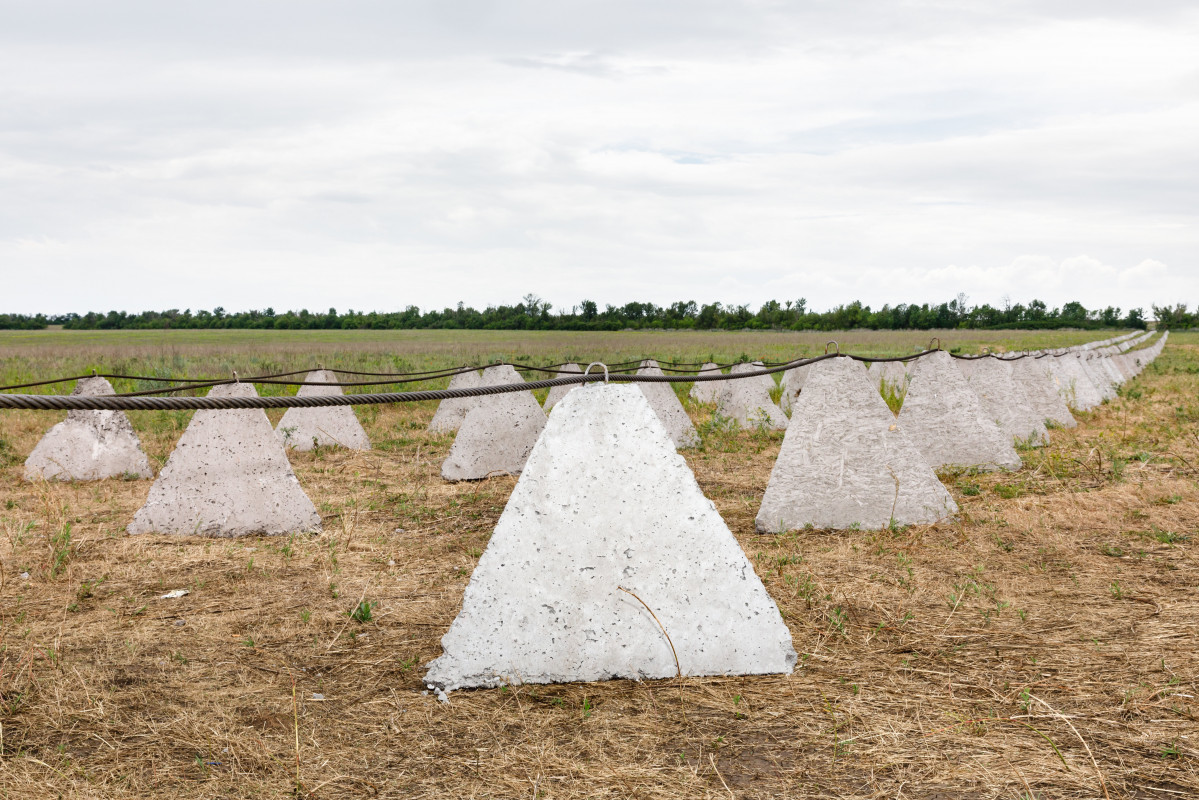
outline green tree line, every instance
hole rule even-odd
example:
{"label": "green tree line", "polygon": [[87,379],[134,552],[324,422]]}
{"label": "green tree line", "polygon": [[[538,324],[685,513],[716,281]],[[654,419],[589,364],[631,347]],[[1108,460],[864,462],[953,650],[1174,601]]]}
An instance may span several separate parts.
{"label": "green tree line", "polygon": [[[211,310],[117,311],[44,315],[0,315],[0,328],[34,330],[54,325],[73,330],[135,329],[479,329],[576,330],[666,329],[893,330],[964,328],[1146,328],[1145,314],[1139,307],[1124,312],[1119,308],[1087,309],[1078,301],[1051,308],[1039,300],[996,307],[986,304],[970,306],[965,295],[937,304],[888,304],[876,309],[857,301],[824,311],[809,310],[806,299],[767,302],[755,310],[746,305],[681,301],[663,307],[646,301],[600,307],[595,301],[584,300],[569,309],[557,309],[533,293],[514,305],[487,306],[482,311],[458,302],[457,307],[423,311],[413,304],[400,311],[339,311],[313,312],[306,309],[277,312],[272,308],[234,312],[218,307]],[[1152,307],[1163,327],[1188,327],[1196,324],[1196,314],[1188,314],[1184,304],[1173,307]]]}

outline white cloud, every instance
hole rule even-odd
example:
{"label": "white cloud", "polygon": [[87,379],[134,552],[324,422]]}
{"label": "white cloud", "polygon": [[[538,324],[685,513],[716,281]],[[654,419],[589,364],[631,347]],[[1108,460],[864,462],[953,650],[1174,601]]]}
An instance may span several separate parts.
{"label": "white cloud", "polygon": [[0,30],[0,263],[6,281],[0,310],[41,311],[162,307],[398,307],[514,302],[531,290],[557,303],[696,300],[752,303],[805,296],[817,308],[856,299],[872,304],[945,300],[964,290],[975,303],[1029,300],[1123,306],[1199,299],[1195,208],[1199,206],[1197,14],[1186,4],[966,4],[785,5],[712,3],[677,4],[506,4],[503,13],[482,4],[364,5],[356,15],[300,1],[283,17],[240,5],[128,4],[127,14],[98,13],[90,3],[17,4]]}

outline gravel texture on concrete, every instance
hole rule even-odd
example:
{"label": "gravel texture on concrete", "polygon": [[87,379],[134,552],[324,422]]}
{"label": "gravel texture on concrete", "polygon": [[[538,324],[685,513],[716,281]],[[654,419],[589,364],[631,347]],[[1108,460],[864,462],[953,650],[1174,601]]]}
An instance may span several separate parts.
{"label": "gravel texture on concrete", "polygon": [[694,476],[644,396],[634,385],[591,385],[568,394],[553,412],[471,577],[460,612],[442,640],[443,655],[429,664],[426,683],[447,690],[508,684],[667,678],[685,676],[791,673],[796,660],[790,632],[743,551],[710,500],[703,495]]}
{"label": "gravel texture on concrete", "polygon": [[[463,398],[449,398],[441,401],[428,428],[428,432],[439,433],[456,432],[460,427],[468,412],[475,406],[479,398],[471,397]],[[482,379],[479,372],[474,369],[451,376],[447,389],[466,389],[475,388],[482,385]]]}
{"label": "gravel texture on concrete", "polygon": [[[309,408],[291,408],[286,411],[276,427],[276,432],[285,446],[304,451],[310,450],[317,446],[334,446],[357,450],[369,450],[371,446],[367,435],[357,418],[353,409],[347,405]],[[316,386],[304,384],[297,392],[298,396],[343,395],[341,386]],[[337,382],[336,374],[326,370],[316,370],[308,374],[305,382]]]}
{"label": "gravel texture on concrete", "polygon": [[1011,441],[985,411],[981,401],[947,352],[939,351],[912,361],[909,384],[898,418],[899,424],[910,443],[918,450],[933,469],[949,466],[990,471],[998,469],[1018,470],[1022,462]]}
{"label": "gravel texture on concrete", "polygon": [[[45,480],[97,480],[115,477],[135,476],[139,478],[153,478],[153,471],[135,431],[125,413],[121,411],[104,411],[70,410],[65,420],[53,426],[37,444],[25,462],[24,476],[26,481]],[[100,376],[80,379],[71,394],[78,396],[111,395],[115,393],[110,383]]]}
{"label": "gravel texture on concrete", "polygon": [[[670,435],[675,447],[681,449],[699,446],[700,438],[690,418],[683,407],[671,383],[636,383]],[[655,360],[644,360],[636,374],[660,376],[664,374]]]}
{"label": "gravel texture on concrete", "polygon": [[[442,477],[449,481],[480,480],[493,475],[520,473],[530,452],[546,423],[546,414],[529,390],[476,398],[476,404],[465,417],[441,469]],[[509,364],[484,369],[481,384],[485,386],[524,383],[524,379]]]}
{"label": "gravel texture on concrete", "polygon": [[1075,427],[1077,423],[1066,404],[1057,391],[1057,386],[1046,364],[1047,358],[1026,357],[1012,361],[1013,379],[1023,387],[1036,415],[1043,420],[1064,428]]}
{"label": "gravel texture on concrete", "polygon": [[1042,419],[1033,411],[1031,401],[1023,387],[1014,380],[1011,363],[994,357],[975,359],[956,359],[957,365],[981,400],[987,415],[996,422],[1004,433],[1013,440],[1025,441],[1034,446],[1044,445],[1048,440],[1047,430]]}
{"label": "gravel texture on concrete", "polygon": [[[126,531],[131,534],[154,532],[172,534],[232,537],[254,534],[285,534],[320,530],[321,518],[299,484],[282,445],[262,409],[197,410],[150,490],[146,503],[136,512]],[[254,386],[247,382],[212,387],[209,397],[257,397]]]}
{"label": "gravel texture on concrete", "polygon": [[[549,390],[543,408],[548,413],[567,393],[580,386],[581,384],[554,386]],[[583,370],[577,363],[569,363],[557,368],[564,373],[573,373],[582,374]],[[564,376],[543,373],[538,375],[540,379],[547,379]]]}
{"label": "gravel texture on concrete", "polygon": [[[698,403],[716,403],[720,388],[723,382],[719,381],[696,382],[690,391],[689,398]],[[713,372],[720,372],[718,365],[713,362],[706,362],[702,366],[698,374],[709,374]]]}
{"label": "gravel texture on concrete", "polygon": [[923,457],[909,441],[877,389],[871,386],[865,370],[849,358],[841,357],[814,364],[798,399],[755,522],[758,532],[775,533],[812,526],[821,529],[881,529],[893,525],[933,523],[957,512],[956,504]]}
{"label": "gravel texture on concrete", "polygon": [[[734,420],[740,428],[754,430],[762,428],[777,430],[786,429],[788,422],[787,417],[770,398],[768,389],[760,379],[751,377],[722,382],[717,398],[717,413],[724,418]],[[751,364],[737,364],[730,369],[730,374],[741,374],[759,369]]]}

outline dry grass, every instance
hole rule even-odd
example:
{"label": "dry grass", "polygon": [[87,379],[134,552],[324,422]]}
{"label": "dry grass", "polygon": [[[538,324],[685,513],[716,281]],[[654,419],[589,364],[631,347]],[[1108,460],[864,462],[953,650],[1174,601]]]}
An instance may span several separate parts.
{"label": "dry grass", "polygon": [[[704,449],[686,455],[703,488],[716,503],[786,617],[802,660],[793,676],[538,686],[455,693],[445,705],[422,692],[422,665],[433,658],[515,480],[449,485],[437,473],[452,439],[424,433],[433,404],[366,410],[363,420],[379,450],[359,455],[326,450],[292,456],[296,472],[324,518],[320,536],[229,540],[123,535],[123,527],[147,494],[148,482],[30,485],[20,481],[20,463],[52,419],[29,411],[0,416],[0,435],[11,453],[0,477],[0,795],[8,797],[530,797],[1179,798],[1199,795],[1197,701],[1199,622],[1199,337],[1175,336],[1161,359],[1118,398],[1061,432],[1016,475],[945,475],[964,512],[955,523],[880,532],[753,533],[753,519],[782,435],[707,431]],[[134,415],[152,459],[162,464],[188,416]],[[348,616],[361,599],[374,604],[369,621]],[[182,600],[156,599],[177,587],[191,590]]]}

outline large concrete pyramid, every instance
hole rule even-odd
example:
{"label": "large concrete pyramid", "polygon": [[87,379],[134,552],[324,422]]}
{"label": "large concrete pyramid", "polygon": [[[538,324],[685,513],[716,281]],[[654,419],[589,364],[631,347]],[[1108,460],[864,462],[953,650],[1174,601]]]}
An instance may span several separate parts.
{"label": "large concrete pyramid", "polygon": [[[262,409],[197,410],[151,489],[145,504],[137,511],[127,530],[131,534],[152,532],[230,537],[257,534],[280,534],[320,530],[321,519],[296,478],[283,447]],[[218,385],[209,392],[210,397],[253,397],[258,395],[250,383]]]}
{"label": "large concrete pyramid", "polygon": [[[478,402],[478,398],[470,397],[450,398],[441,401],[427,430],[433,433],[444,433],[457,431],[468,413]],[[452,376],[447,388],[452,390],[475,388],[481,385],[482,380],[478,371],[472,369]]]}
{"label": "large concrete pyramid", "polygon": [[[699,446],[699,435],[669,382],[647,382],[636,384],[645,396],[670,435],[677,449]],[[636,374],[660,376],[664,374],[655,360],[644,360]]]}
{"label": "large concrete pyramid", "polygon": [[[580,384],[553,386],[549,392],[543,406],[544,410],[548,412],[570,391],[582,385]],[[572,363],[568,363],[558,368],[561,373],[573,373],[582,374],[583,371],[578,364]],[[544,374],[540,376],[543,379],[547,379],[559,377],[564,377],[564,375]]]}
{"label": "large concrete pyramid", "polygon": [[[689,395],[692,400],[699,403],[713,403],[717,401],[722,381],[701,381],[694,384]],[[698,374],[707,375],[720,371],[718,365],[713,362],[708,362],[703,364]]]}
{"label": "large concrete pyramid", "polygon": [[[722,383],[718,396],[717,413],[725,418],[734,420],[743,429],[755,429],[764,428],[777,430],[786,429],[788,422],[787,417],[771,400],[768,391],[759,376],[726,381]],[[754,371],[760,368],[751,364],[736,364],[731,370],[729,374],[741,374]]]}
{"label": "large concrete pyramid", "polygon": [[[529,390],[479,397],[463,421],[441,471],[443,478],[453,481],[480,480],[492,475],[520,473],[533,446],[546,423],[546,415]],[[524,379],[509,365],[500,365],[484,369],[482,380],[483,386],[524,383]]]}
{"label": "large concrete pyramid", "polygon": [[[65,420],[53,426],[38,443],[25,463],[25,479],[30,481],[42,479],[71,480],[94,480],[131,475],[143,478],[153,477],[153,471],[130,422],[124,412],[100,410],[70,410]],[[92,377],[78,380],[72,396],[98,396],[115,394],[112,385],[104,378]]]}
{"label": "large concrete pyramid", "polygon": [[[276,427],[276,433],[287,447],[303,451],[310,450],[317,446],[337,446],[357,450],[370,450],[370,441],[350,406],[329,406],[308,408],[288,408]],[[308,385],[308,382],[337,383],[335,373],[325,370],[317,370],[310,373],[296,395],[303,397],[310,396],[343,395],[341,386]]]}
{"label": "large concrete pyramid", "polygon": [[465,591],[461,611],[442,640],[444,654],[430,664],[426,682],[448,690],[522,683],[668,678],[676,676],[791,673],[796,660],[788,627],[725,523],[707,498],[643,394],[631,385],[592,385],[568,394],[556,408],[532,453]]}
{"label": "large concrete pyramid", "polygon": [[759,532],[776,533],[805,527],[881,529],[892,525],[934,523],[956,512],[958,507],[923,457],[908,441],[884,400],[869,381],[865,370],[846,356],[813,364],[794,411],[755,522]]}
{"label": "large concrete pyramid", "polygon": [[1038,417],[1022,385],[1016,383],[1013,377],[1011,363],[996,357],[987,356],[975,359],[957,359],[957,365],[979,397],[988,416],[998,424],[1001,430],[1013,440],[1025,441],[1033,445],[1042,445],[1049,441],[1043,419]]}
{"label": "large concrete pyramid", "polygon": [[910,443],[918,450],[933,469],[944,467],[971,468],[983,470],[1018,469],[1022,463],[1012,444],[984,410],[982,403],[947,352],[937,351],[911,361],[908,389],[897,420]]}
{"label": "large concrete pyramid", "polygon": [[1027,356],[1012,361],[1013,379],[1022,386],[1036,415],[1043,420],[1064,427],[1075,427],[1077,423],[1066,404],[1057,391],[1056,384],[1045,362],[1048,358],[1038,358]]}

